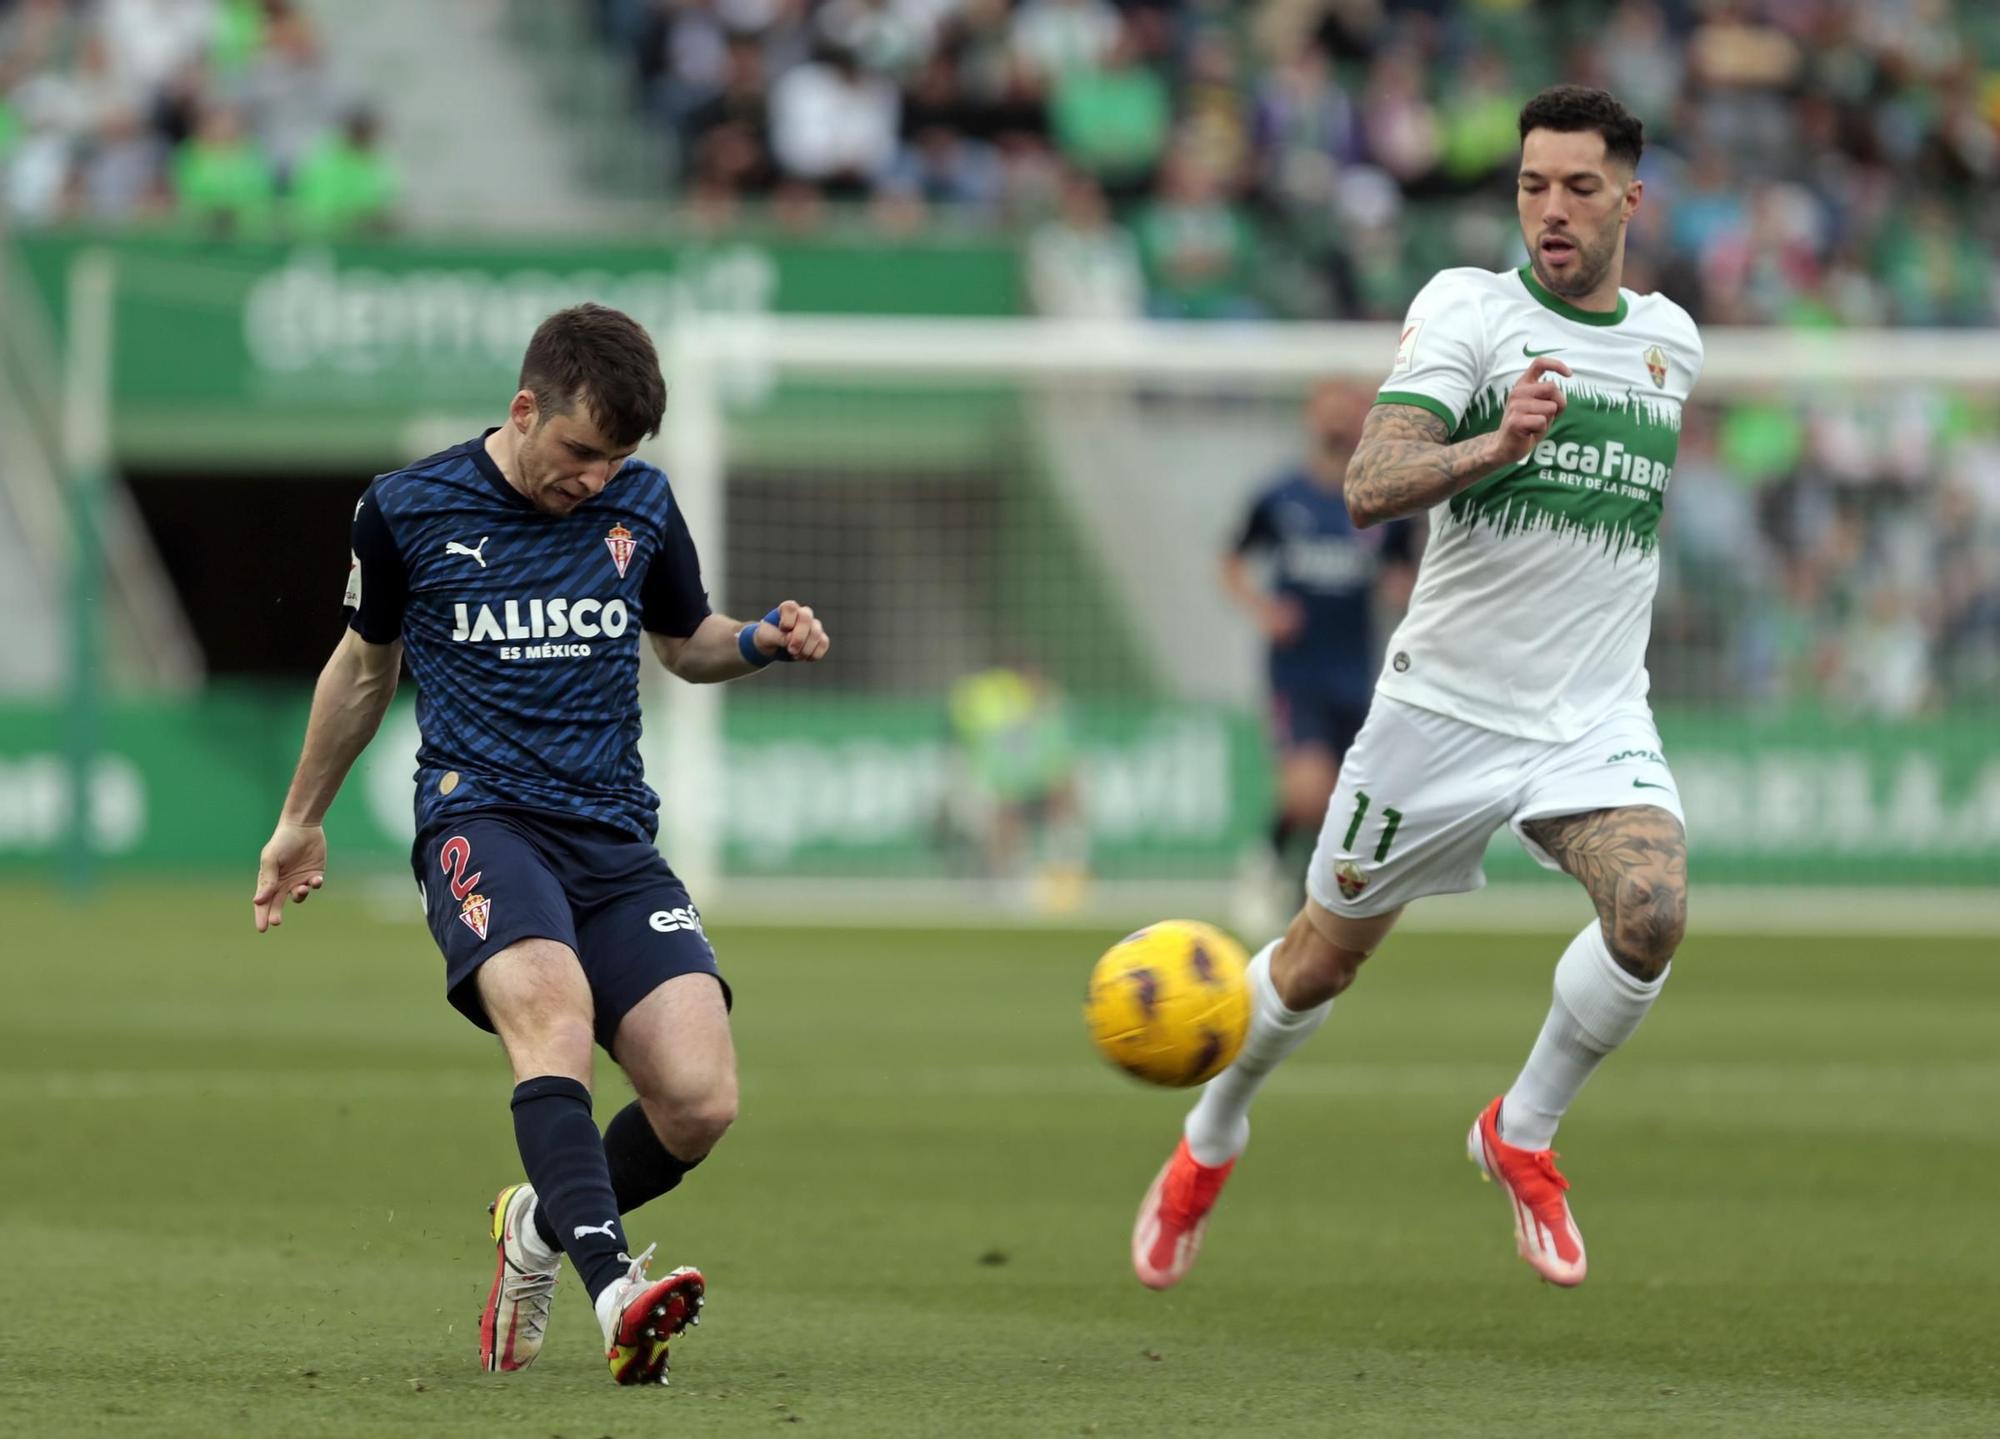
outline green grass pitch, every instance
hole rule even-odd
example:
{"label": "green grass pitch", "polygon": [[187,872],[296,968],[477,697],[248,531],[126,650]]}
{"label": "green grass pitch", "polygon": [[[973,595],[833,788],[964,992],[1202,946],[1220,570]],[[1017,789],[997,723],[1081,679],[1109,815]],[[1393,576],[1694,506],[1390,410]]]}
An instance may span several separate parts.
{"label": "green grass pitch", "polygon": [[[625,1392],[608,1381],[581,1286],[567,1274],[542,1362],[514,1377],[475,1368],[476,1318],[489,1276],[483,1205],[516,1172],[502,1060],[442,1002],[438,961],[416,917],[382,919],[336,883],[263,940],[250,932],[247,885],[125,886],[80,904],[19,884],[0,890],[0,1284],[0,1433],[28,1436],[308,1436],[973,1435],[1991,1435],[2000,1432],[1994,1325],[2000,1318],[2000,970],[1991,941],[1759,940],[1695,932],[1657,1014],[1587,1090],[1559,1141],[1593,1262],[1590,1283],[1570,1294],[1542,1287],[1514,1256],[1505,1208],[1461,1155],[1469,1119],[1511,1076],[1538,1026],[1561,939],[1398,936],[1262,1100],[1255,1134],[1190,1282],[1163,1297],[1134,1282],[1125,1257],[1134,1204],[1174,1137],[1186,1096],[1140,1089],[1089,1052],[1077,1012],[1085,972],[1109,934],[774,930],[720,925],[715,937],[735,986],[745,1093],[740,1126],[685,1187],[630,1220],[632,1239],[710,1276],[708,1320],[676,1348],[672,1389]],[[625,1094],[605,1072],[600,1117]]]}

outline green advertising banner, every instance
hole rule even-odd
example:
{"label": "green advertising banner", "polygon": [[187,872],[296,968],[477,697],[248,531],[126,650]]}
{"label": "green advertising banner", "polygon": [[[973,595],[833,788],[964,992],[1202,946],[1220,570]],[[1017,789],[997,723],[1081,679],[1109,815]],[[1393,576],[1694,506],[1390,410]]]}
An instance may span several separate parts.
{"label": "green advertising banner", "polygon": [[[165,237],[41,233],[15,238],[16,276],[40,302],[56,344],[64,333],[70,264],[86,248],[107,252],[114,260],[116,329],[112,400],[119,456],[127,463],[163,464],[302,454],[336,463],[405,449],[405,426],[428,415],[486,414],[511,390],[528,336],[549,312],[587,299],[627,310],[662,341],[691,313],[799,313],[994,316],[1022,312],[1016,251],[998,242],[782,240],[588,242],[384,240],[301,247]],[[742,373],[725,382],[754,389],[761,377]]]}
{"label": "green advertising banner", "polygon": [[[1666,713],[1660,722],[1691,821],[1694,875],[1702,883],[1762,882],[1819,885],[2000,885],[2000,751],[1991,722],[1980,716],[1843,724],[1812,717],[1761,719]],[[940,704],[819,698],[727,708],[722,809],[726,861],[733,870],[884,876],[966,873],[977,851],[966,772]],[[86,797],[97,845],[116,868],[246,868],[266,835],[296,756],[308,697],[291,692],[220,692],[186,703],[112,706]],[[1247,715],[1200,705],[1077,702],[1071,713],[1094,868],[1108,876],[1225,875],[1264,828],[1270,774],[1259,724]],[[0,707],[0,869],[53,863],[61,854],[71,804],[60,713],[55,706]],[[345,857],[389,866],[406,862],[415,722],[406,702],[395,709],[329,818],[329,839]],[[1488,859],[1495,880],[1526,876],[1534,869],[1503,830]],[[674,775],[659,784],[672,804]]]}
{"label": "green advertising banner", "polygon": [[[722,801],[725,862],[733,869],[869,875],[933,875],[975,871],[979,821],[966,805],[970,787],[942,705],[833,699],[727,710]],[[284,693],[215,695],[180,705],[113,706],[104,718],[104,746],[89,780],[87,802],[97,849],[114,868],[241,868],[251,863],[268,832],[297,756],[309,696]],[[1106,876],[1200,874],[1224,871],[1263,828],[1268,773],[1260,727],[1248,717],[1215,707],[1112,703],[1073,705],[1072,727],[1095,868]],[[58,707],[0,707],[0,868],[50,862],[61,856],[71,810],[69,775]],[[343,857],[375,864],[405,864],[412,832],[411,782],[417,738],[412,705],[399,701],[327,818],[329,842]],[[674,775],[652,777],[671,805]]]}

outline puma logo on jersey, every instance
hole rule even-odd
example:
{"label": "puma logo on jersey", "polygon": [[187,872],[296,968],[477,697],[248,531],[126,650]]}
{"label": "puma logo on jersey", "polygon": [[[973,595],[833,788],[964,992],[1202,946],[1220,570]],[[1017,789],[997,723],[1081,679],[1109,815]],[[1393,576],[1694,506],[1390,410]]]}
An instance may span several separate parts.
{"label": "puma logo on jersey", "polygon": [[446,556],[459,555],[473,558],[483,570],[487,566],[481,552],[491,536],[483,536],[476,547],[468,547],[456,541],[447,541],[445,545]]}

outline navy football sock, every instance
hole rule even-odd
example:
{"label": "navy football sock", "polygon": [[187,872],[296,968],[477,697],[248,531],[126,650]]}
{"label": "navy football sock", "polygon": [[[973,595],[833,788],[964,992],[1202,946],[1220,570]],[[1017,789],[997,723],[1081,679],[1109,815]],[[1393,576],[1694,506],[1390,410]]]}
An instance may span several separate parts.
{"label": "navy football sock", "polygon": [[[621,1214],[630,1212],[674,1189],[701,1160],[683,1161],[667,1150],[658,1138],[640,1103],[635,1100],[615,1115],[604,1133],[604,1145],[612,1188]],[[534,1223],[539,1234],[552,1250],[561,1248],[546,1207],[537,1204]]]}
{"label": "navy football sock", "polygon": [[604,1145],[592,1117],[590,1091],[578,1081],[563,1076],[541,1076],[517,1085],[512,1100],[517,1142],[526,1174],[537,1194],[538,1230],[568,1254],[594,1299],[629,1267],[618,1257],[628,1250],[609,1176]]}
{"label": "navy football sock", "polygon": [[667,1150],[658,1138],[640,1103],[635,1100],[615,1115],[605,1130],[604,1142],[611,1181],[621,1213],[628,1213],[675,1188],[701,1160],[683,1161]]}

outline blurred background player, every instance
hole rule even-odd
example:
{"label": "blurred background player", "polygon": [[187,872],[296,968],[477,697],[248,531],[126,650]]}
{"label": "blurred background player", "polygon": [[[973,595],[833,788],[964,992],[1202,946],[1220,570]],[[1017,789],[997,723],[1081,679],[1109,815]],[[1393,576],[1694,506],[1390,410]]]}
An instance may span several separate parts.
{"label": "blurred background player", "polygon": [[[1366,719],[1376,671],[1384,616],[1397,617],[1407,604],[1416,567],[1416,518],[1362,530],[1350,518],[1343,493],[1343,479],[1373,397],[1361,387],[1329,380],[1314,387],[1302,407],[1307,450],[1302,461],[1275,476],[1253,502],[1235,545],[1221,560],[1222,586],[1267,639],[1271,734],[1277,757],[1277,789],[1268,850],[1248,866],[1238,908],[1245,929],[1269,929],[1280,878],[1287,911],[1305,870],[1300,838],[1316,834],[1335,786],[1341,759]],[[1250,561],[1266,559],[1268,572],[1260,583]]]}
{"label": "blurred background player", "polygon": [[[300,761],[276,829],[260,856],[253,918],[262,933],[325,882],[325,813],[389,707],[405,657],[419,686],[415,869],[433,935],[445,958],[447,998],[475,1025],[497,1034],[514,1073],[512,1120],[527,1183],[503,1187],[491,1208],[497,1266],[480,1327],[481,1362],[489,1370],[525,1369],[540,1353],[562,1255],[568,1254],[594,1301],[612,1374],[619,1384],[665,1383],[669,1340],[700,1316],[705,1280],[691,1267],[649,1280],[650,1249],[631,1256],[619,1216],[676,1187],[734,1121],[737,1087],[726,987],[688,891],[656,850],[658,797],[643,779],[637,675],[642,628],[664,666],[691,684],[741,679],[776,660],[819,661],[829,641],[810,609],[789,601],[747,625],[710,610],[692,537],[665,475],[633,453],[661,425],[666,388],[647,332],[619,311],[586,304],[550,316],[530,340],[505,425],[374,481],[355,510],[347,630],[319,678]],[[600,1136],[592,1116],[593,1040],[613,1056],[638,1093]]]}
{"label": "blurred background player", "polygon": [[1027,668],[1002,666],[969,675],[952,686],[950,712],[964,767],[967,820],[977,835],[986,879],[1023,885],[1029,907],[1056,912],[1072,910],[1082,902],[1088,880],[1088,832],[1077,780],[1078,754],[1066,704],[1047,677]]}
{"label": "blurred background player", "polygon": [[1635,1031],[1662,989],[1686,924],[1686,841],[1678,791],[1649,708],[1645,656],[1658,573],[1658,529],[1678,449],[1681,408],[1699,373],[1704,351],[1692,319],[1667,297],[1621,289],[1625,232],[1641,201],[1642,123],[1605,91],[1557,85],[1521,109],[1517,211],[1530,262],[1516,270],[1446,269],[1417,295],[1347,473],[1347,504],[1361,526],[1441,507],[1408,616],[1395,633],[1373,706],[1339,779],[1309,871],[1306,902],[1287,931],[1252,960],[1253,1023],[1239,1058],[1203,1090],[1176,1149],[1142,1201],[1131,1248],[1137,1277],[1154,1289],[1177,1284],[1194,1262],[1207,1217],[1249,1136],[1248,1109],[1266,1075],[1315,1031],[1410,900],[1482,887],[1484,850],[1499,825],[1510,824],[1536,861],[1579,880],[1597,912],[1560,956],[1546,1024],[1515,1084],[1475,1117],[1467,1152],[1509,1197],[1519,1255],[1552,1284],[1581,1284],[1587,1261],[1550,1145],[1561,1118],[1597,1064]]}

